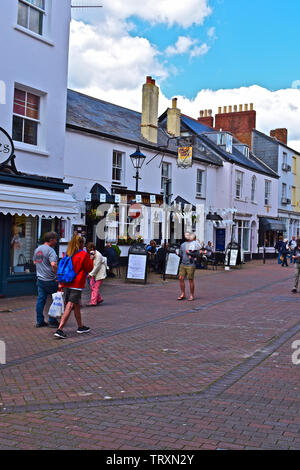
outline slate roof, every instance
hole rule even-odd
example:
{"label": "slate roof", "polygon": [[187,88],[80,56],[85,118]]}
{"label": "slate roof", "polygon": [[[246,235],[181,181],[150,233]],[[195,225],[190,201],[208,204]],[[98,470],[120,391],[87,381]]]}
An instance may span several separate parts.
{"label": "slate roof", "polygon": [[[158,141],[157,145],[153,144],[142,137],[140,125],[141,123],[141,113],[71,90],[68,90],[67,99],[67,127],[74,127],[118,140],[123,140],[146,147],[159,150],[159,146],[166,146],[168,139],[163,123],[159,122],[158,135]],[[220,166],[224,163],[221,158],[213,154],[210,155],[202,154],[198,148],[194,146],[193,153],[193,159]],[[177,155],[177,144],[176,139],[169,141],[169,145],[167,153],[172,153]]]}
{"label": "slate roof", "polygon": [[266,139],[270,141],[274,144],[280,145],[284,147],[298,155],[300,155],[300,153],[294,149],[293,149],[284,143],[273,137],[269,136],[268,135],[261,132],[255,129],[253,129],[253,133],[254,132]]}
{"label": "slate roof", "polygon": [[[262,161],[251,152],[250,153],[249,158],[247,157],[237,149],[233,146],[232,154],[225,151],[225,149],[214,142],[205,134],[214,132],[213,129],[204,125],[190,117],[182,115],[181,119],[183,123],[199,136],[199,139],[203,141],[207,146],[215,151],[219,155],[227,161],[230,161],[249,169],[261,173],[265,174],[272,177],[279,178],[276,172],[275,172]],[[239,143],[235,138],[233,143]]]}
{"label": "slate roof", "polygon": [[[140,145],[155,147],[163,146],[167,144],[167,137],[162,129],[158,129],[158,144],[156,145],[151,143],[142,137],[141,132],[141,113],[77,92],[72,90],[68,90],[67,97],[67,126],[74,126],[116,138],[124,139]],[[174,152],[177,152],[177,147],[170,141],[169,149]]]}

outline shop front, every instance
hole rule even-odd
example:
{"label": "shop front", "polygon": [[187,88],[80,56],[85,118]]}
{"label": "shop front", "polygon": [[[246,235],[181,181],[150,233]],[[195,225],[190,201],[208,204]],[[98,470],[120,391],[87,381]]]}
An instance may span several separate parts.
{"label": "shop front", "polygon": [[72,221],[79,219],[77,205],[72,196],[63,192],[68,186],[61,182],[54,182],[46,181],[40,178],[23,175],[0,174],[0,296],[7,296],[25,295],[35,293],[36,276],[33,261],[34,250],[43,240],[44,234],[49,231],[56,231],[62,244],[69,238]]}

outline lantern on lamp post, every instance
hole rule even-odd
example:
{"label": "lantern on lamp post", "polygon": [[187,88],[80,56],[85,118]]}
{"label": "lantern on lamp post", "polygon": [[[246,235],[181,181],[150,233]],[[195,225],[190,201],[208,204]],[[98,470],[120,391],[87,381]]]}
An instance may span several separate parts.
{"label": "lantern on lamp post", "polygon": [[133,166],[136,170],[136,174],[133,178],[137,179],[136,180],[136,192],[138,192],[138,183],[139,179],[142,179],[139,176],[139,172],[143,165],[145,161],[146,157],[140,150],[139,146],[138,146],[135,153],[131,154],[130,156]]}

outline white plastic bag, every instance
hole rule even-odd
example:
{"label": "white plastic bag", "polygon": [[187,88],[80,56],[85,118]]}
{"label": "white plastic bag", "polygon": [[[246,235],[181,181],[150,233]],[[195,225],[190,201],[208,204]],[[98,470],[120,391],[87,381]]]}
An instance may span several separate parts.
{"label": "white plastic bag", "polygon": [[64,312],[64,301],[63,296],[64,296],[63,292],[58,292],[52,295],[53,302],[52,303],[49,310],[48,315],[51,317],[58,318],[56,317],[61,317]]}

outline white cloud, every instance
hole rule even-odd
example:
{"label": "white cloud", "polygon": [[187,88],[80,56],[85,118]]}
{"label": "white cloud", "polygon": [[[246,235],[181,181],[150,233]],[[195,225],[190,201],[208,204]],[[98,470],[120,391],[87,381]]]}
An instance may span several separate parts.
{"label": "white cloud", "polygon": [[124,23],[112,19],[99,26],[88,25],[79,21],[73,20],[71,24],[69,77],[69,86],[78,89],[99,89],[103,91],[123,89],[133,89],[143,82],[146,75],[152,74],[162,80],[167,77],[168,73],[166,69],[158,60],[159,52],[146,38],[130,36]]}
{"label": "white cloud", "polygon": [[211,10],[208,0],[154,0],[103,0],[104,11],[107,11],[115,17],[122,19],[126,19],[135,16],[152,23],[164,23],[170,26],[177,24],[186,28],[194,24],[202,25],[205,19],[205,18],[211,14]]}
{"label": "white cloud", "polygon": [[198,39],[193,39],[188,36],[179,36],[174,46],[168,46],[165,52],[167,56],[172,56],[176,55],[189,54],[191,58],[203,55],[207,53],[210,48],[206,43],[201,44],[203,45],[198,46]]}
{"label": "white cloud", "polygon": [[174,46],[168,46],[166,50],[166,54],[169,55],[173,55],[184,54],[188,52],[190,52],[191,47],[198,42],[198,41],[187,36],[179,36]]}
{"label": "white cloud", "polygon": [[204,42],[201,46],[197,46],[192,49],[190,55],[191,58],[194,57],[205,55],[209,50],[211,48],[205,43]]}
{"label": "white cloud", "polygon": [[215,32],[216,28],[215,27],[211,27],[210,29],[209,27],[208,34],[207,32],[209,38],[214,39],[215,37]]}

